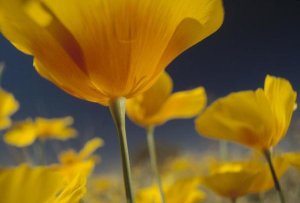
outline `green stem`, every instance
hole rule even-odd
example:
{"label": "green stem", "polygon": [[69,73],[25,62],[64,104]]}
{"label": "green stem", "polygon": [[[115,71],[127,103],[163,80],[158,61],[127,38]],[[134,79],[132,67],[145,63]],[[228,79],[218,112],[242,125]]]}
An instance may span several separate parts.
{"label": "green stem", "polygon": [[221,159],[221,160],[225,161],[228,160],[229,154],[228,146],[228,142],[223,140],[222,140],[220,141],[219,142],[219,151]]}
{"label": "green stem", "polygon": [[1,87],[2,78],[4,70],[5,65],[3,65],[5,64],[0,62],[0,85]]}
{"label": "green stem", "polygon": [[281,203],[285,203],[285,200],[278,177],[277,178],[276,172],[274,168],[274,167],[271,156],[271,151],[268,149],[264,151],[264,154],[269,166],[272,176],[274,183],[276,191],[277,190]]}
{"label": "green stem", "polygon": [[125,189],[127,201],[127,203],[134,203],[134,197],[132,187],[131,170],[129,156],[127,140],[126,136],[125,119],[125,98],[119,98],[113,101],[112,101],[109,107],[112,116],[116,127],[118,132],[119,140],[120,144],[122,161],[123,175]]}
{"label": "green stem", "polygon": [[154,176],[155,181],[159,189],[161,201],[162,203],[166,203],[161,180],[158,168],[157,159],[155,142],[154,135],[154,128],[155,127],[151,126],[146,129],[147,133],[147,140],[148,148],[150,156],[150,162],[151,166]]}

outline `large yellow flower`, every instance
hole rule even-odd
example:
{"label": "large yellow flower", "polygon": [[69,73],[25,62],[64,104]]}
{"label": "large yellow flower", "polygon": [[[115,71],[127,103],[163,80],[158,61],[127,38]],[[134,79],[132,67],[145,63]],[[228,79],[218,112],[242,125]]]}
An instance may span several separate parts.
{"label": "large yellow flower", "polygon": [[13,114],[17,111],[19,107],[19,103],[17,102],[12,94],[7,92],[1,88],[0,89],[0,130],[2,130],[9,127],[11,124],[12,123],[10,117]]}
{"label": "large yellow flower", "polygon": [[294,110],[296,106],[296,93],[289,82],[284,79],[271,76],[268,75],[265,80],[264,90],[260,88],[255,91],[243,91],[231,94],[223,98],[219,99],[206,109],[203,114],[198,117],[195,122],[197,131],[204,136],[232,141],[263,151],[268,150],[277,144],[287,132],[292,116]]}
{"label": "large yellow flower", "polygon": [[152,85],[167,65],[177,56],[185,50],[208,36],[217,30],[222,23],[224,14],[221,0],[115,0],[88,0],[84,1],[76,0],[0,0],[0,29],[4,36],[23,52],[34,56],[34,66],[40,74],[70,94],[79,98],[109,106],[109,101],[121,97],[132,97],[144,91]]}
{"label": "large yellow flower", "polygon": [[206,104],[206,96],[205,91],[203,87],[199,87],[191,90],[178,92],[171,94],[173,86],[172,78],[164,71],[152,87],[143,93],[131,99],[127,100],[126,106],[127,114],[131,120],[140,125],[144,127],[156,126],[162,124],[167,121],[171,119],[178,118],[189,118],[194,116],[198,114],[203,108]]}
{"label": "large yellow flower", "polygon": [[79,176],[73,177],[71,182],[66,183],[63,177],[57,172],[53,171],[53,169],[49,167],[38,167],[32,168],[25,165],[20,165],[20,166],[13,168],[0,169],[0,177],[1,203],[14,203],[12,202],[33,203],[79,203],[85,193],[86,189],[85,188],[86,180]]}
{"label": "large yellow flower", "polygon": [[44,140],[47,139],[51,139],[66,140],[75,137],[77,133],[75,129],[69,126],[73,123],[73,117],[66,117],[62,118],[55,118],[51,119],[41,118],[37,118],[33,122],[30,118],[23,121],[18,122],[8,131],[4,135],[4,141],[8,144],[13,145],[17,147],[25,147],[33,144],[36,139]]}

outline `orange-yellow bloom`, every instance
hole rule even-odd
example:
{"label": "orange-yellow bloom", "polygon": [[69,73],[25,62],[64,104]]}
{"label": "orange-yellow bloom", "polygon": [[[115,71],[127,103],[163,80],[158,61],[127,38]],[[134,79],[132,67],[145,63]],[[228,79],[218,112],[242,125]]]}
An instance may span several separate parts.
{"label": "orange-yellow bloom", "polygon": [[[237,161],[220,163],[216,163],[212,165],[209,175],[205,176],[203,180],[203,184],[215,192],[220,195],[231,199],[235,199],[242,196],[252,193],[258,193],[265,192],[270,189],[274,186],[273,180],[268,164],[260,160],[251,160],[247,161]],[[275,169],[277,172],[278,177],[281,177],[288,168],[288,162],[282,157],[277,157],[273,159]]]}
{"label": "orange-yellow bloom", "polygon": [[109,101],[122,97],[132,97],[146,90],[155,82],[159,75],[174,58],[187,49],[216,31],[222,24],[224,12],[221,0],[141,0],[91,0],[87,1],[71,0],[0,0],[0,30],[7,39],[23,52],[34,56],[34,66],[43,77],[51,81],[68,93],[79,98],[109,106]]}
{"label": "orange-yellow bloom", "polygon": [[164,71],[152,87],[143,93],[131,99],[127,100],[126,107],[128,117],[133,121],[138,124],[144,127],[156,126],[162,124],[171,119],[180,118],[190,118],[196,115],[203,109],[206,104],[206,96],[205,91],[203,87],[199,87],[191,90],[178,92],[171,94],[173,86],[172,78]]}
{"label": "orange-yellow bloom", "polygon": [[277,144],[287,132],[294,111],[296,106],[296,93],[289,82],[282,78],[273,77],[268,75],[265,80],[264,90],[260,88],[255,91],[243,91],[231,94],[223,98],[219,99],[206,109],[203,114],[198,117],[195,122],[197,131],[202,135],[212,138],[223,139],[240,143],[241,144],[264,151],[269,149]]}
{"label": "orange-yellow bloom", "polygon": [[19,147],[25,147],[33,144],[36,139],[42,139],[40,140],[51,139],[66,140],[75,137],[77,133],[75,129],[69,126],[73,123],[73,117],[65,117],[63,118],[48,119],[44,118],[36,118],[35,122],[30,119],[24,120],[26,121],[17,122],[10,130],[5,133],[4,137],[4,141],[8,144],[13,145]]}
{"label": "orange-yellow bloom", "polygon": [[60,174],[49,167],[38,167],[32,168],[26,165],[20,165],[20,166],[13,168],[0,169],[0,177],[1,203],[14,203],[12,202],[33,203],[79,203],[85,193],[85,186],[86,180],[81,177],[74,177],[70,183],[65,183],[64,178]]}
{"label": "orange-yellow bloom", "polygon": [[1,88],[0,89],[0,130],[2,130],[9,127],[11,124],[12,123],[10,117],[13,114],[17,111],[19,107],[19,103],[16,100],[12,94],[7,92]]}

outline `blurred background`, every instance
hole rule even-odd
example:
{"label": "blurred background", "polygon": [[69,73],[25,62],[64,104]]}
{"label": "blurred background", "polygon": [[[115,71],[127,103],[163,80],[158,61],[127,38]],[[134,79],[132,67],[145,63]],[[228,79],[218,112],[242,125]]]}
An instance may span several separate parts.
{"label": "blurred background", "polygon": [[[174,91],[190,89],[199,86],[205,86],[210,102],[233,91],[252,89],[263,86],[265,75],[269,74],[287,78],[293,85],[296,91],[300,92],[300,1],[294,0],[225,0],[225,20],[223,26],[214,34],[178,57],[167,69],[174,81]],[[14,120],[22,120],[28,117],[61,117],[69,115],[74,117],[75,121],[74,126],[79,130],[79,136],[71,141],[65,142],[55,142],[55,149],[50,143],[48,147],[54,158],[56,149],[71,147],[80,148],[90,137],[99,136],[105,140],[105,146],[99,150],[102,157],[102,162],[98,170],[106,171],[110,170],[121,171],[118,141],[115,129],[108,109],[99,105],[79,100],[67,94],[39,76],[32,66],[32,57],[24,55],[15,49],[4,37],[0,35],[0,61],[4,62],[6,66],[2,81],[3,88],[13,93],[21,105],[20,110],[13,116]],[[156,136],[158,147],[163,155],[192,151],[197,153],[202,151],[218,149],[218,143],[201,137],[195,132],[193,119],[187,120],[174,120],[156,129]],[[131,156],[133,161],[139,160],[145,155],[146,137],[144,130],[136,126],[128,120],[127,125],[128,139]],[[281,143],[280,147],[287,150],[300,149],[300,121],[298,117],[299,113],[296,113],[288,135]],[[0,156],[0,165],[6,165],[11,164],[8,156]],[[5,147],[1,140],[0,144],[1,154]]]}

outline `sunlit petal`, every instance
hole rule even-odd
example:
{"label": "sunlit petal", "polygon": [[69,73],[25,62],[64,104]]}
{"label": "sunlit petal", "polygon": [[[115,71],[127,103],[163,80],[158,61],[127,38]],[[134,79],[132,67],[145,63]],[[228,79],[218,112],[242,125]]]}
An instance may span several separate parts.
{"label": "sunlit petal", "polygon": [[211,137],[211,138],[222,139],[233,141],[252,147],[259,148],[264,148],[269,146],[269,141],[273,134],[274,123],[269,103],[262,89],[258,89],[257,91],[245,91],[231,94],[223,98],[219,99],[206,109],[203,114],[198,117],[195,122],[196,128],[201,135]]}

